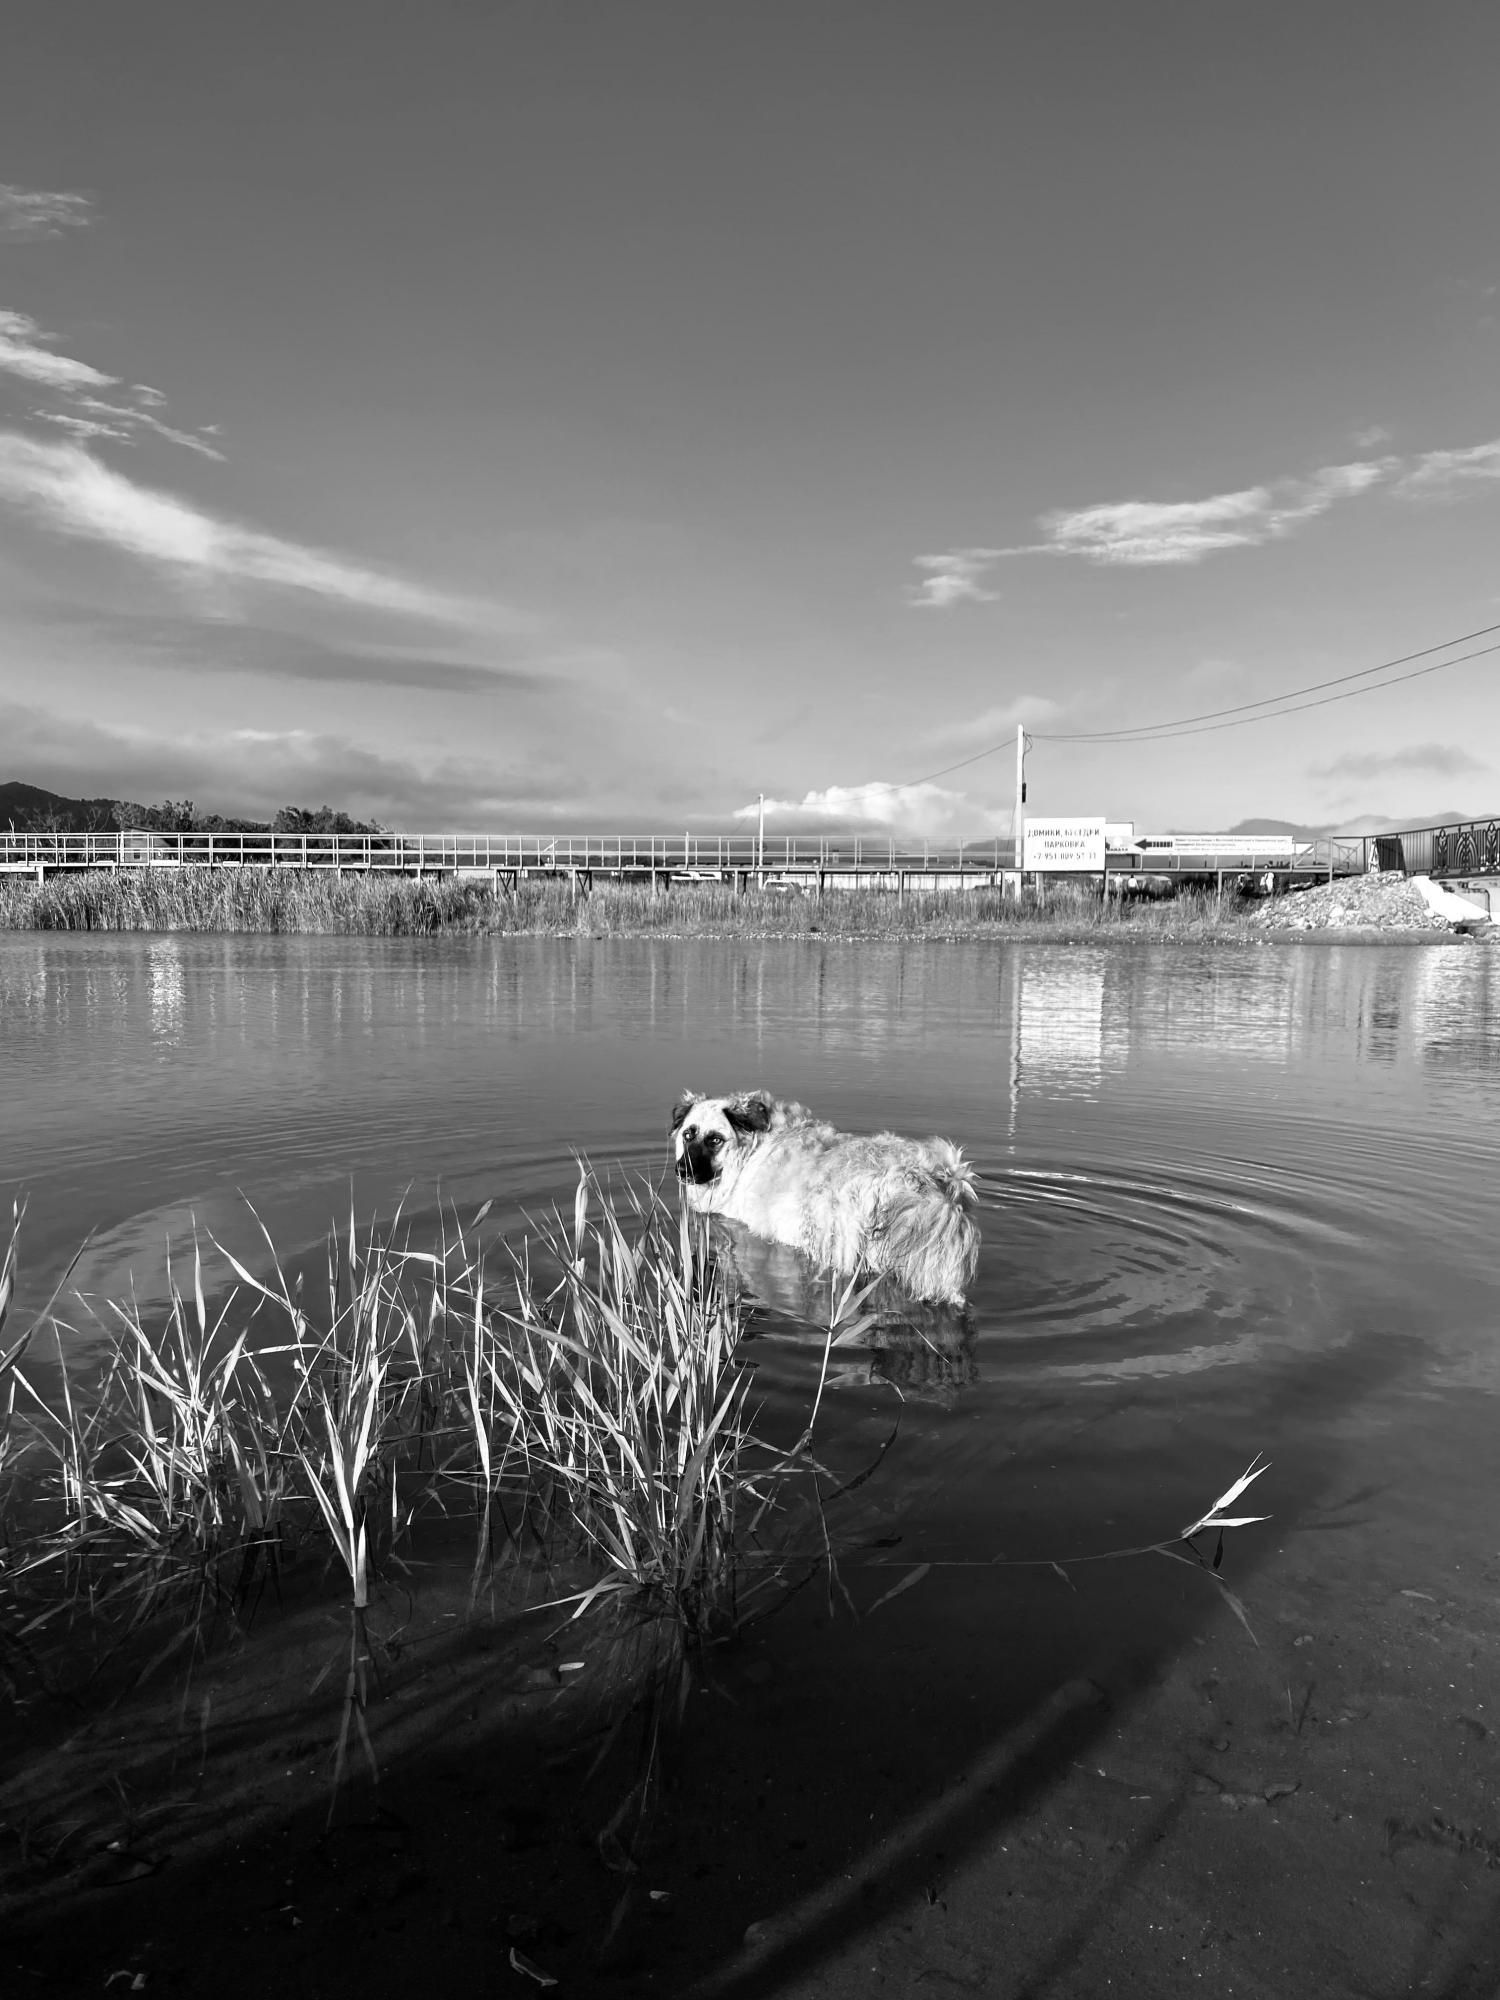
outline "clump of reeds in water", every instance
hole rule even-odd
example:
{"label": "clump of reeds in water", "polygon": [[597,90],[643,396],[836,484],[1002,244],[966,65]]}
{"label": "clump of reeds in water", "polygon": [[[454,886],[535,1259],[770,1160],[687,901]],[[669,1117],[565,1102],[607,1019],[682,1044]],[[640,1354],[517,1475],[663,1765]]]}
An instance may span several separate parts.
{"label": "clump of reeds in water", "polygon": [[[788,1452],[760,1444],[747,1419],[739,1317],[696,1219],[671,1213],[644,1187],[609,1196],[584,1167],[571,1222],[557,1216],[486,1262],[476,1229],[448,1216],[435,1248],[414,1248],[400,1225],[334,1233],[322,1286],[289,1278],[267,1236],[257,1272],[219,1245],[238,1283],[210,1304],[198,1242],[169,1262],[166,1302],[149,1313],[132,1299],[87,1307],[98,1362],[86,1371],[76,1360],[82,1328],[50,1305],[38,1326],[5,1353],[0,1461],[7,1532],[0,1560],[0,1632],[14,1654],[78,1663],[127,1658],[142,1672],[199,1653],[223,1630],[242,1627],[288,1557],[319,1551],[344,1584],[351,1634],[340,1762],[351,1723],[362,1728],[371,1655],[367,1618],[373,1590],[429,1509],[475,1521],[475,1588],[496,1559],[567,1556],[586,1566],[574,1613],[612,1611],[671,1636],[663,1658],[725,1636],[785,1568],[775,1524],[810,1465],[806,1442]],[[0,1330],[16,1267],[14,1230],[0,1285]],[[56,1372],[50,1389],[26,1344]]]}
{"label": "clump of reeds in water", "polygon": [[542,1230],[537,1247],[561,1277],[548,1287],[535,1282],[529,1244],[516,1257],[515,1305],[501,1312],[509,1338],[490,1350],[469,1383],[478,1434],[500,1445],[553,1525],[575,1540],[601,1573],[580,1597],[580,1610],[612,1596],[694,1641],[724,1636],[737,1624],[742,1590],[759,1591],[776,1556],[757,1539],[796,1457],[760,1443],[746,1421],[747,1372],[739,1366],[740,1306],[721,1281],[700,1221],[630,1189],[623,1213],[581,1178],[570,1232],[559,1218]]}

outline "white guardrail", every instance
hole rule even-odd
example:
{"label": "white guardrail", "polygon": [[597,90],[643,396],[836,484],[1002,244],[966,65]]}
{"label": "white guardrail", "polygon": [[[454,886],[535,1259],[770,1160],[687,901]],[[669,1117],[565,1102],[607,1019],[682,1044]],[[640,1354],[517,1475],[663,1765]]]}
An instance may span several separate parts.
{"label": "white guardrail", "polygon": [[[981,874],[1013,871],[1017,866],[1015,841],[999,837],[944,843],[861,836],[840,837],[727,835],[433,835],[302,833],[178,832],[138,829],[105,832],[57,833],[0,829],[0,867],[8,872],[197,866],[432,872],[663,874],[728,878],[745,873]],[[1104,858],[1107,871],[1179,873],[1247,872],[1352,873],[1374,865],[1377,843],[1371,836],[1307,842],[1273,838],[1144,835],[1128,845],[1111,845]]]}
{"label": "white guardrail", "polygon": [[204,865],[451,872],[456,869],[540,872],[590,871],[647,873],[840,870],[963,872],[1013,869],[1014,842],[997,838],[943,844],[868,837],[768,836],[763,843],[754,835],[435,835],[296,833],[176,832],[129,829],[115,832],[63,833],[0,831],[0,865],[25,868],[93,868]]}

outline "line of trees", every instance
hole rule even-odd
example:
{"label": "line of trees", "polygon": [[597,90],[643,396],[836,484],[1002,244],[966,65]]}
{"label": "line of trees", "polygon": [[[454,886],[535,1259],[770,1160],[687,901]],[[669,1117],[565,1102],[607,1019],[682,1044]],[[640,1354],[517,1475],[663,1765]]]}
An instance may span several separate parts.
{"label": "line of trees", "polygon": [[378,822],[359,820],[326,804],[316,809],[297,806],[281,807],[269,822],[225,817],[215,813],[199,813],[193,800],[166,800],[159,806],[142,807],[125,802],[116,802],[112,819],[117,827],[187,832],[268,832],[298,834],[327,833],[350,834],[384,834],[391,830]]}
{"label": "line of trees", "polygon": [[169,832],[336,834],[386,835],[393,831],[379,822],[359,820],[326,804],[316,809],[290,805],[279,809],[270,821],[198,812],[194,801],[166,799],[160,805],[143,805],[128,801],[65,801],[17,810],[10,821],[14,831],[51,834],[142,829]]}

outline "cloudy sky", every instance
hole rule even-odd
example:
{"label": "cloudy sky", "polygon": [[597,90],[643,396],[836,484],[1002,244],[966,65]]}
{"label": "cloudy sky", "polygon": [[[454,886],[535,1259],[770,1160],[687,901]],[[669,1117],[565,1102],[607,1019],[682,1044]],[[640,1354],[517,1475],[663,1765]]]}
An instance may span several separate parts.
{"label": "cloudy sky", "polygon": [[[1030,810],[1133,818],[1141,828],[1223,828],[1248,815],[1324,823],[1500,807],[1500,652],[1447,664],[1500,638],[1500,148],[1493,112],[1500,11],[1444,0],[1271,0],[1253,9],[1140,0],[1008,9],[988,0],[757,0],[757,5],[551,0],[418,8],[10,0],[0,91],[0,779],[239,812],[329,801],[409,829],[721,828],[766,793],[773,825],[887,825],[935,835],[1010,829],[1016,722],[1030,730]],[[1298,715],[1154,739],[1142,729],[1316,688]]]}

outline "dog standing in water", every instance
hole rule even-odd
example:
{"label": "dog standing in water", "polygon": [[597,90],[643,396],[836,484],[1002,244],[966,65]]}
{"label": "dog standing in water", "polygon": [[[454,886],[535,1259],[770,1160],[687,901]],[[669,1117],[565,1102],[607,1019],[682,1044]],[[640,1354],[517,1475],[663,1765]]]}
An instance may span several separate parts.
{"label": "dog standing in water", "polygon": [[980,1233],[968,1210],[975,1198],[971,1170],[957,1147],[945,1139],[912,1140],[888,1133],[857,1135],[840,1132],[798,1104],[774,1100],[763,1089],[714,1098],[686,1092],[671,1116],[676,1171],[689,1209],[739,1222],[759,1236],[790,1245],[827,1271],[888,1276],[914,1299],[962,1306],[977,1266]]}

